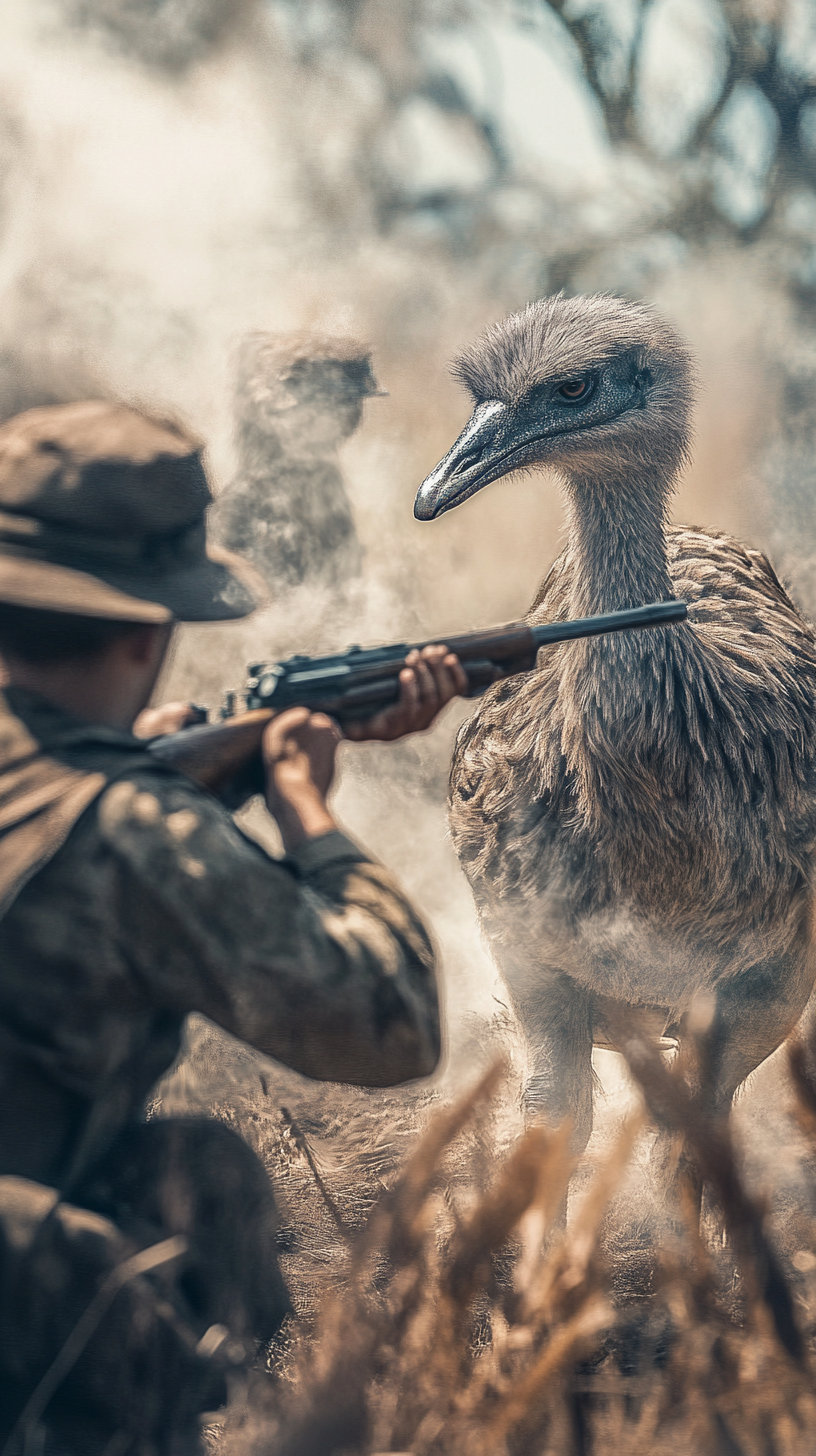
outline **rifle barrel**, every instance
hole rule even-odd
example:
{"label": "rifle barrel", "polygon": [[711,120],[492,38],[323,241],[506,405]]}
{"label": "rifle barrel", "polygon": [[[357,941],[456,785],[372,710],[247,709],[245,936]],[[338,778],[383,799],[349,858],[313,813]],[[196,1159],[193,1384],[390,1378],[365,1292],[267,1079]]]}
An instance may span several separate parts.
{"label": "rifle barrel", "polygon": [[537,648],[548,644],[626,630],[658,626],[685,620],[688,615],[687,603],[679,600],[669,600],[592,616],[561,623],[550,623],[530,628]]}

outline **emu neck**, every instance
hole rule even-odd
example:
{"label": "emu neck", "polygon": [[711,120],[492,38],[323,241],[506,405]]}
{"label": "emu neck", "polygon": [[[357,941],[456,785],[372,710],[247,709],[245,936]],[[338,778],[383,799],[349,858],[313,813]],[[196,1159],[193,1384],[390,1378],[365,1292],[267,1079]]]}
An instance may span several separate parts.
{"label": "emu neck", "polygon": [[671,488],[670,481],[650,475],[639,478],[629,474],[624,482],[583,477],[570,479],[568,493],[569,551],[573,564],[570,616],[585,616],[666,599],[673,595],[666,554],[667,503]]}
{"label": "emu neck", "polygon": [[[561,747],[576,781],[585,819],[617,832],[652,803],[656,791],[675,793],[685,767],[683,757],[666,753],[666,694],[655,692],[666,656],[675,650],[670,628],[587,639],[568,653],[561,668],[559,697],[563,713]],[[585,616],[673,597],[666,552],[666,508],[670,483],[652,477],[635,480],[628,472],[625,482],[589,480],[570,481],[570,535],[567,548],[570,586],[569,616]]]}

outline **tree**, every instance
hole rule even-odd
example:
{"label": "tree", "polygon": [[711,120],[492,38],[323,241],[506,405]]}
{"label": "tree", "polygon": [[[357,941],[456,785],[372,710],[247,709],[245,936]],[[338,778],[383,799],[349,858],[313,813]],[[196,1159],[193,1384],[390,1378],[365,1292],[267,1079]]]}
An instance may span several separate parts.
{"label": "tree", "polygon": [[[332,258],[365,245],[400,247],[409,272],[456,274],[463,297],[474,279],[490,299],[512,306],[537,292],[603,287],[641,294],[685,257],[735,252],[755,258],[776,290],[777,325],[768,331],[768,372],[776,378],[781,417],[764,465],[781,537],[806,600],[816,606],[816,504],[816,5],[813,0],[240,0],[64,0],[66,17],[152,70],[180,77],[229,44],[252,44],[285,102],[287,142],[295,159],[299,193],[309,198],[309,244]],[[567,192],[521,156],[511,134],[513,72],[504,77],[504,92],[475,73],[490,71],[499,34],[521,36],[545,85],[556,57],[604,154],[602,218],[591,187]]]}
{"label": "tree", "polygon": [[[304,6],[278,0],[272,12],[298,16],[303,56],[317,69],[333,46],[377,79],[379,99],[361,136],[355,176],[369,198],[373,224],[386,234],[422,218],[437,244],[457,258],[480,256],[497,277],[508,271],[508,258],[533,292],[603,286],[641,293],[678,257],[734,250],[753,253],[777,291],[777,327],[768,333],[766,366],[778,385],[780,415],[763,466],[777,521],[778,545],[808,606],[816,610],[816,121],[816,9],[811,0],[521,0],[501,6],[489,0],[398,0],[373,6],[369,0],[315,0]],[[460,66],[447,64],[438,36],[468,37],[496,23],[512,26],[571,71],[609,154],[609,179],[618,199],[596,226],[586,208],[555,197],[545,181],[519,166],[509,147],[502,107],[467,85]],[[405,185],[382,143],[419,99],[436,115],[439,128],[466,127],[484,158],[481,175],[440,186]],[[498,206],[510,188],[549,208],[546,228],[531,214]]]}

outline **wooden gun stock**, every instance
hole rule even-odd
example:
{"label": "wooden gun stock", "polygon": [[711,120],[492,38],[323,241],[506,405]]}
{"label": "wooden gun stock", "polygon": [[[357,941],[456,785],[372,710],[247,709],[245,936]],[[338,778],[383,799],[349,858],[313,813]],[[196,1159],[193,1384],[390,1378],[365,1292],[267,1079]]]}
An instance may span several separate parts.
{"label": "wooden gun stock", "polygon": [[232,807],[237,807],[253,794],[263,792],[264,787],[260,751],[264,729],[274,715],[271,709],[255,709],[220,722],[200,724],[152,740],[148,747],[158,760],[169,765],[225,800]]}

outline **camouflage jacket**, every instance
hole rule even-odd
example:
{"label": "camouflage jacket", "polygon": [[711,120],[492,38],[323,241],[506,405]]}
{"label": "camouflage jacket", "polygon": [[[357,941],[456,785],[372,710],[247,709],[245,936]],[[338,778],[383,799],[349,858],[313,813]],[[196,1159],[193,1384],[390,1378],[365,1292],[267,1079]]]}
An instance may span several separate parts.
{"label": "camouflage jacket", "polygon": [[[0,697],[0,720],[35,747],[32,763],[61,765],[74,787],[96,772],[96,797],[81,810],[50,857],[25,850],[31,862],[0,922],[0,1171],[62,1186],[95,1104],[105,1101],[120,1126],[137,1115],[152,1084],[175,1059],[186,1013],[199,1011],[247,1043],[310,1077],[379,1086],[430,1073],[439,1057],[439,1028],[433,952],[420,920],[389,874],[338,831],[308,842],[283,862],[273,859],[241,832],[217,800],[185,778],[155,763],[140,743],[128,734],[86,726],[22,689],[8,689]],[[15,811],[15,800],[43,798],[37,786],[20,787],[2,756],[10,737],[0,732],[0,870],[23,851],[28,809]]]}

